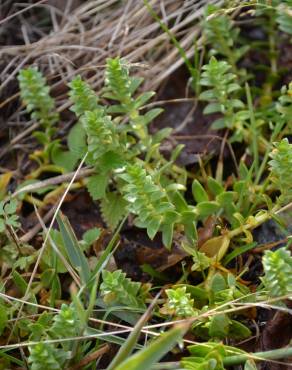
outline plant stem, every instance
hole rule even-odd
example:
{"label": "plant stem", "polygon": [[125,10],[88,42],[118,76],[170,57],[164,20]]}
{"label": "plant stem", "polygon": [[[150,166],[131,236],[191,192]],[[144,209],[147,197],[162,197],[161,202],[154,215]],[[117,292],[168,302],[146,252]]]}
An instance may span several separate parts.
{"label": "plant stem", "polygon": [[271,214],[274,212],[268,213],[270,212],[266,212],[256,217],[255,215],[253,222],[248,223],[237,228],[228,232],[227,234],[230,239],[241,234],[242,233],[246,230],[253,229],[259,226],[263,223],[271,218]]}
{"label": "plant stem", "polygon": [[258,145],[257,136],[258,136],[254,111],[252,100],[251,92],[248,83],[245,84],[245,85],[247,100],[250,117],[251,128],[252,136],[252,148],[253,156],[255,163],[255,168],[256,174],[258,171],[259,164]]}
{"label": "plant stem", "polygon": [[152,366],[151,369],[152,370],[167,370],[172,369],[179,370],[183,370],[183,369],[179,362],[161,362],[163,363],[158,363]]}
{"label": "plant stem", "polygon": [[39,167],[34,171],[29,174],[29,176],[27,176],[27,179],[35,179],[39,177],[43,172],[50,172],[61,173],[61,175],[64,171],[64,168],[61,167],[56,165],[50,164],[44,164]]}
{"label": "plant stem", "polygon": [[179,42],[173,34],[166,25],[160,18],[151,6],[148,0],[143,0],[145,6],[150,14],[156,21],[164,32],[167,34],[174,45],[177,49],[179,53],[190,73],[194,78],[195,80],[194,68],[189,59],[185,51],[182,47]]}
{"label": "plant stem", "polygon": [[247,360],[252,358],[256,361],[274,360],[278,359],[285,358],[292,356],[292,347],[287,347],[289,348],[283,348],[269,351],[252,353],[248,354],[248,353],[239,355],[229,356],[223,359],[223,362],[225,366],[229,366],[241,364],[245,362]]}
{"label": "plant stem", "polygon": [[[256,361],[262,361],[275,360],[285,358],[292,356],[292,346],[287,348],[276,349],[270,351],[251,353],[242,354],[238,355],[230,356],[223,358],[223,362],[224,366],[230,366],[239,365],[245,363],[248,359],[252,359]],[[166,370],[170,369],[181,370],[183,369],[179,362],[164,362],[153,365],[150,370]]]}
{"label": "plant stem", "polygon": [[278,121],[276,124],[271,136],[270,141],[271,142],[267,145],[265,154],[262,160],[259,170],[257,174],[256,179],[254,184],[257,185],[260,181],[263,173],[264,173],[266,166],[267,162],[269,158],[270,151],[273,145],[273,141],[274,141],[281,131],[283,127],[285,122],[283,121]]}
{"label": "plant stem", "polygon": [[277,33],[275,19],[272,13],[270,13],[270,15],[268,25],[268,34],[270,53],[270,57],[271,71],[274,76],[276,76],[278,72],[277,65],[277,59],[276,40],[276,31]]}

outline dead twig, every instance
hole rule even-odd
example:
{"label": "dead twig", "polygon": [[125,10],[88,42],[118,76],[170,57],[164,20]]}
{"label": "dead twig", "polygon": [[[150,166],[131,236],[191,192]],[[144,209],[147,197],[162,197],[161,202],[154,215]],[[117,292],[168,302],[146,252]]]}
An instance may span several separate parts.
{"label": "dead twig", "polygon": [[68,370],[76,370],[84,368],[84,366],[88,365],[91,362],[95,360],[103,355],[107,352],[109,351],[110,347],[108,344],[106,344],[100,348],[84,358],[77,364],[69,368]]}
{"label": "dead twig", "polygon": [[48,186],[55,185],[57,185],[61,183],[65,183],[72,180],[74,176],[74,181],[84,178],[94,173],[94,169],[90,168],[84,168],[79,171],[77,175],[76,176],[76,172],[72,172],[67,174],[62,175],[53,177],[36,183],[25,186],[14,192],[11,196],[11,197],[15,197],[25,192],[26,193],[33,192],[44,188]]}

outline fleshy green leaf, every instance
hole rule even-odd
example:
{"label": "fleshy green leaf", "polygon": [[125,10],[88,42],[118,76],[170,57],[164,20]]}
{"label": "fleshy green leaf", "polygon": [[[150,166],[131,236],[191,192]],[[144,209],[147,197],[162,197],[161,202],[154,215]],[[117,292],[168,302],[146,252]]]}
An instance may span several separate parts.
{"label": "fleshy green leaf", "polygon": [[209,198],[207,193],[203,187],[199,182],[198,180],[194,180],[192,184],[192,192],[193,196],[197,203],[209,201]]}

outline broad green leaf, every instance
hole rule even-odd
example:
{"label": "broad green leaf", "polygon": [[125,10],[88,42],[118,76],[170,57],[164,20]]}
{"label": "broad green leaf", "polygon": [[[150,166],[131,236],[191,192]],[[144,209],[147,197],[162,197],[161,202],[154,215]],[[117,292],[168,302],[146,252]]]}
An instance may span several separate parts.
{"label": "broad green leaf", "polygon": [[239,340],[245,339],[250,337],[252,334],[249,328],[243,324],[238,321],[234,320],[231,320],[231,326],[230,324],[229,334],[230,338],[236,339]]}
{"label": "broad green leaf", "polygon": [[212,238],[208,240],[201,246],[199,250],[204,253],[209,257],[213,258],[214,260],[219,261],[223,258],[227,251],[230,243],[230,239],[227,235],[223,235],[221,236]]}
{"label": "broad green leaf", "polygon": [[84,128],[80,122],[79,122],[72,127],[69,132],[67,140],[67,144],[70,151],[71,152],[78,158],[82,158],[85,154],[87,149],[86,138],[86,132]]}
{"label": "broad green leaf", "polygon": [[236,91],[240,89],[240,86],[236,83],[231,83],[228,87],[227,91],[229,92],[227,93],[230,93],[234,91]]}
{"label": "broad green leaf", "polygon": [[165,212],[163,216],[163,223],[166,224],[172,224],[176,222],[179,218],[180,214],[177,212],[171,210],[166,212]]}
{"label": "broad green leaf", "polygon": [[196,307],[201,307],[207,304],[208,300],[208,293],[206,289],[204,288],[192,285],[185,285],[187,289],[187,292],[191,294],[192,298],[194,298],[194,300]]}
{"label": "broad green leaf", "polygon": [[121,220],[126,213],[126,207],[127,203],[121,195],[113,192],[109,193],[107,193],[106,197],[101,200],[101,206],[100,204],[103,219],[111,229],[114,229]]}
{"label": "broad green leaf", "polygon": [[151,122],[159,115],[163,112],[163,109],[159,108],[154,108],[146,113],[143,117],[143,121],[145,125],[146,125]]}
{"label": "broad green leaf", "polygon": [[87,181],[87,188],[93,200],[96,200],[101,199],[105,197],[106,189],[108,184],[108,180],[109,180],[108,174],[102,173],[104,174],[97,174],[89,177]]}
{"label": "broad green leaf", "polygon": [[201,202],[197,204],[196,209],[198,213],[200,218],[204,218],[215,214],[221,208],[219,203],[214,201],[204,201],[206,202]]}
{"label": "broad green leaf", "polygon": [[162,228],[162,239],[163,243],[167,249],[170,249],[172,244],[173,234],[174,228],[174,224],[172,223],[166,223],[168,224],[164,224]]}
{"label": "broad green leaf", "polygon": [[135,109],[139,109],[141,107],[156,94],[154,93],[156,92],[150,91],[149,92],[145,92],[143,93],[135,99],[135,104],[134,102]]}
{"label": "broad green leaf", "polygon": [[101,229],[96,227],[91,229],[90,229],[85,232],[82,237],[82,238],[86,243],[87,245],[91,245],[93,243],[100,237],[101,233]]}
{"label": "broad green leaf", "polygon": [[208,182],[207,180],[208,187],[213,195],[216,196],[224,192],[224,189],[222,185],[217,181],[213,178],[212,177],[208,177]]}
{"label": "broad green leaf", "polygon": [[217,103],[211,103],[207,105],[203,111],[204,114],[210,114],[218,112],[222,112],[222,111],[224,108],[225,107],[221,105],[223,104]]}
{"label": "broad green leaf", "polygon": [[189,209],[188,205],[185,200],[181,193],[177,191],[174,191],[176,192],[170,194],[170,197],[176,208],[180,213],[186,211],[190,210]]}
{"label": "broad green leaf", "polygon": [[77,163],[79,157],[75,153],[68,151],[63,151],[59,145],[60,144],[57,144],[52,147],[51,154],[51,156],[53,163],[69,172],[73,171],[74,168]]}
{"label": "broad green leaf", "polygon": [[161,220],[157,218],[154,218],[148,223],[147,228],[147,233],[150,239],[153,239],[159,230],[161,224]]}
{"label": "broad green leaf", "polygon": [[198,180],[194,180],[192,184],[192,192],[193,196],[197,203],[209,201],[209,198],[207,193],[203,187]]}
{"label": "broad green leaf", "polygon": [[112,151],[109,151],[105,153],[100,157],[99,162],[100,166],[104,172],[107,172],[112,170],[121,168],[125,165],[125,161],[121,153],[116,152]]}
{"label": "broad green leaf", "polygon": [[183,224],[187,224],[195,222],[198,216],[196,208],[195,208],[192,210],[184,211],[181,213],[180,222]]}
{"label": "broad green leaf", "polygon": [[5,224],[4,219],[0,218],[0,233],[4,232],[5,230]]}
{"label": "broad green leaf", "polygon": [[239,164],[239,176],[241,180],[248,180],[250,177],[250,172],[248,168],[242,159]]}
{"label": "broad green leaf", "polygon": [[[171,162],[175,162],[181,153],[185,146],[184,144],[180,144],[178,145],[172,150],[170,160]],[[187,173],[186,170],[183,174],[182,172],[182,176],[185,180],[187,177]]]}
{"label": "broad green leaf", "polygon": [[15,213],[17,209],[18,203],[16,199],[13,199],[11,200],[7,203],[5,205],[4,210],[5,208],[5,213],[8,215],[14,214]]}
{"label": "broad green leaf", "polygon": [[223,314],[218,314],[220,315],[213,316],[210,321],[209,332],[210,337],[213,338],[224,338],[228,335],[229,331],[230,321],[227,315]]}
{"label": "broad green leaf", "polygon": [[[23,278],[16,270],[12,272],[13,281],[23,296],[24,294],[25,296],[27,289],[28,285],[24,278]],[[27,305],[27,311],[33,314],[35,314],[38,312],[38,308],[35,306],[31,305]],[[30,291],[29,295],[28,301],[34,303],[36,306],[38,302],[34,294]]]}
{"label": "broad green leaf", "polygon": [[[166,138],[171,134],[172,130],[171,128],[163,128],[155,133],[152,137],[153,144],[154,143],[159,143],[159,144]],[[178,146],[180,146],[179,144]],[[175,149],[174,150],[175,152]]]}
{"label": "broad green leaf", "polygon": [[227,289],[227,285],[225,280],[223,276],[218,272],[219,273],[215,273],[210,282],[210,290],[215,293],[222,291],[226,289]]}
{"label": "broad green leaf", "polygon": [[197,230],[196,227],[196,223],[194,222],[185,222],[184,225],[184,230],[187,238],[190,243],[194,244],[197,242],[198,238]]}
{"label": "broad green leaf", "polygon": [[201,100],[205,100],[208,101],[212,100],[216,98],[216,92],[212,89],[204,91],[199,95],[199,99]]}
{"label": "broad green leaf", "polygon": [[129,80],[130,84],[129,85],[129,90],[131,93],[132,94],[136,93],[135,92],[142,83],[145,80],[141,77],[130,77]]}
{"label": "broad green leaf", "polygon": [[233,108],[237,108],[241,109],[245,107],[244,103],[238,99],[232,99],[230,100],[230,104]]}
{"label": "broad green leaf", "polygon": [[229,192],[224,192],[220,194],[216,197],[216,201],[223,207],[227,207],[228,209],[229,204],[233,202],[235,198],[236,194],[235,192],[227,191]]}
{"label": "broad green leaf", "polygon": [[212,123],[211,128],[215,130],[224,129],[222,128],[228,127],[227,120],[227,118],[221,118],[217,119]]}
{"label": "broad green leaf", "polygon": [[24,279],[17,271],[13,271],[12,274],[14,282],[20,291],[23,296],[26,292],[27,286],[28,286],[26,281]]}

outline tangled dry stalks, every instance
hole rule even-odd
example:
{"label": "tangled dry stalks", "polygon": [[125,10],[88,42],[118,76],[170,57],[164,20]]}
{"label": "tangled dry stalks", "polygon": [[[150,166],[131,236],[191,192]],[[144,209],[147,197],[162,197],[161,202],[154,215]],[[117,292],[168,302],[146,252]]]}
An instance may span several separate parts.
{"label": "tangled dry stalks", "polygon": [[[2,36],[11,31],[11,23],[14,23],[18,45],[6,45],[0,50],[1,64],[0,74],[2,95],[7,98],[4,91],[15,77],[18,71],[26,65],[34,63],[39,66],[54,83],[60,111],[67,107],[62,102],[65,89],[61,87],[76,74],[81,74],[89,79],[91,86],[98,90],[101,83],[105,58],[119,55],[125,57],[129,61],[143,67],[139,69],[139,74],[147,73],[147,81],[145,89],[155,89],[173,72],[183,63],[178,51],[171,43],[168,36],[161,30],[159,25],[151,16],[141,0],[129,0],[122,3],[116,0],[96,0],[83,2],[71,1],[64,2],[48,1],[41,1],[31,5],[26,3],[26,9],[12,2],[10,11],[1,21],[3,29]],[[194,52],[194,40],[199,41],[200,37],[200,31],[198,24],[206,0],[172,0],[158,1],[151,1],[151,5],[178,40],[190,58]],[[46,29],[36,29],[37,25],[27,21],[28,16],[35,20],[39,11],[47,12],[48,22],[53,26]],[[6,104],[5,98],[1,105]],[[211,3],[219,3],[214,0]]]}

